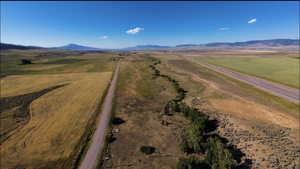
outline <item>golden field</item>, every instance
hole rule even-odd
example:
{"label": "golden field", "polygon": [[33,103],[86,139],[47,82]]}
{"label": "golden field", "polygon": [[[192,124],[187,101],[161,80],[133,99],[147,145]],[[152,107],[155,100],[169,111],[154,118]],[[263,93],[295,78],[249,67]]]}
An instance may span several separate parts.
{"label": "golden field", "polygon": [[86,129],[84,128],[88,127],[89,121],[93,118],[100,103],[103,95],[110,81],[112,72],[90,72],[88,73],[76,73],[45,75],[14,75],[5,77],[1,79],[1,98],[17,96],[35,92],[51,87],[60,85],[64,85],[45,94],[32,101],[29,107],[30,111],[30,118],[27,124],[21,127],[5,141],[1,145],[1,168],[11,168],[20,167],[28,169],[47,168],[63,168],[64,164],[70,159]]}

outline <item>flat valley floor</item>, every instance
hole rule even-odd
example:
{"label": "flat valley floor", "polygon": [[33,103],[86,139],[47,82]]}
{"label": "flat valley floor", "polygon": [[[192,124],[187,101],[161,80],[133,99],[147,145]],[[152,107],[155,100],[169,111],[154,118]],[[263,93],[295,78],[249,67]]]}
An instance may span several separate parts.
{"label": "flat valley floor", "polygon": [[[181,102],[192,108],[196,108],[207,116],[214,126],[214,130],[207,133],[223,138],[225,146],[232,148],[234,157],[243,169],[296,169],[299,165],[300,152],[299,141],[299,105],[271,94],[202,66],[201,63],[215,65],[291,87],[299,90],[299,67],[299,53],[288,51],[223,50],[153,51],[111,52],[46,50],[9,50],[1,53],[1,111],[0,116],[1,124],[0,128],[1,168],[6,169],[16,169],[77,168],[86,152],[95,128],[96,120],[99,115],[101,106],[115,67],[119,62],[120,68],[113,108],[111,124],[107,130],[106,142],[98,168],[129,169],[137,168],[150,169],[171,169],[178,168],[178,161],[183,158],[193,156],[202,160],[206,155],[197,153],[184,153],[182,149],[183,135],[191,127],[191,122],[180,113],[164,114],[166,107],[170,100],[178,97],[178,86],[186,92]],[[19,61],[24,58],[33,60],[33,64],[20,65]],[[162,76],[155,76],[155,70],[159,71]],[[248,61],[253,65],[242,66]],[[144,151],[143,147],[152,147]],[[278,67],[274,73],[274,65]],[[260,71],[262,65],[267,65]]]}

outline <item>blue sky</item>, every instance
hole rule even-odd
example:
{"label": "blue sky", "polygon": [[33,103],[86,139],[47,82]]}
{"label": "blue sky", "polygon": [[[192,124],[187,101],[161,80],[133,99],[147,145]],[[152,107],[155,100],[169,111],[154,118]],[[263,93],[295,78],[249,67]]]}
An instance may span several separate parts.
{"label": "blue sky", "polygon": [[32,45],[48,47],[66,45],[64,44],[74,43],[102,48],[119,48],[137,45],[153,44],[162,45],[172,45],[191,43],[227,42],[240,41],[263,39],[286,38],[299,39],[299,2],[214,2],[203,2],[199,1],[183,2],[107,2],[37,2],[5,2],[1,1],[1,42],[28,45]]}

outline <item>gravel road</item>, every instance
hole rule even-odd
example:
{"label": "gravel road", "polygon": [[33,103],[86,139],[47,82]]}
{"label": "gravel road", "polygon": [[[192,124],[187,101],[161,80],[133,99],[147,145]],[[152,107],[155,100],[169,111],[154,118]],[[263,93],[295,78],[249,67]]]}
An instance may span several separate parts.
{"label": "gravel road", "polygon": [[251,85],[255,87],[268,92],[272,94],[286,99],[292,102],[299,104],[299,102],[300,96],[299,98],[300,90],[296,89],[286,86],[272,82],[259,78],[251,76],[237,72],[224,68],[204,63],[202,63],[196,62],[202,66],[206,67],[217,72],[224,74],[230,77],[246,83]]}
{"label": "gravel road", "polygon": [[103,104],[102,111],[97,120],[97,128],[93,136],[92,141],[86,154],[83,160],[80,165],[79,169],[94,169],[97,165],[99,161],[99,157],[102,151],[104,144],[106,133],[105,131],[109,123],[110,119],[111,112],[113,100],[114,95],[116,87],[119,71],[119,64],[118,64],[115,71],[114,76],[110,84],[110,86],[104,101]]}

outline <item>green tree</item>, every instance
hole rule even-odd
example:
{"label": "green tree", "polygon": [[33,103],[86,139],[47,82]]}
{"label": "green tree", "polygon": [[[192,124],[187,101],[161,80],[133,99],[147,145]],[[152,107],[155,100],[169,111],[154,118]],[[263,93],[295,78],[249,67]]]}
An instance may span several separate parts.
{"label": "green tree", "polygon": [[210,137],[208,140],[208,145],[206,155],[206,162],[210,165],[212,169],[231,169],[237,166],[238,165],[232,154],[229,150],[225,148],[223,142],[222,144],[221,140],[216,137]]}

